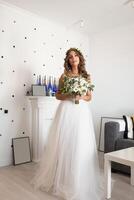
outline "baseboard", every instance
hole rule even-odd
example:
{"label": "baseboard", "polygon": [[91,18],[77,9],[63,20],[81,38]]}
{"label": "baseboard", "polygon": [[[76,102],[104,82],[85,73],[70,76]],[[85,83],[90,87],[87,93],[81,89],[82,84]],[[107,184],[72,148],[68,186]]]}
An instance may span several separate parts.
{"label": "baseboard", "polygon": [[4,160],[0,160],[0,167],[8,166],[13,164],[13,161],[8,159]]}

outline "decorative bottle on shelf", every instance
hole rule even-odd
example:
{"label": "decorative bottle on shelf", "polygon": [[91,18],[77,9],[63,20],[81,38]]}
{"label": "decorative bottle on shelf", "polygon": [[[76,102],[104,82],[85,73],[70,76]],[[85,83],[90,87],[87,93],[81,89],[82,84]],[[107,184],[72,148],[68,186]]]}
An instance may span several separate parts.
{"label": "decorative bottle on shelf", "polygon": [[38,85],[39,81],[39,76],[37,74],[36,85]]}
{"label": "decorative bottle on shelf", "polygon": [[38,81],[38,85],[41,85],[41,75],[39,75]]}
{"label": "decorative bottle on shelf", "polygon": [[49,78],[47,89],[47,96],[52,96],[53,89],[52,84],[52,77],[50,75]]}
{"label": "decorative bottle on shelf", "polygon": [[57,91],[58,90],[56,82],[56,78],[54,76],[53,87],[53,91],[52,95],[55,96],[55,94]]}
{"label": "decorative bottle on shelf", "polygon": [[44,93],[46,97],[47,94],[47,83],[46,74],[44,77],[44,84],[43,82],[44,88]]}

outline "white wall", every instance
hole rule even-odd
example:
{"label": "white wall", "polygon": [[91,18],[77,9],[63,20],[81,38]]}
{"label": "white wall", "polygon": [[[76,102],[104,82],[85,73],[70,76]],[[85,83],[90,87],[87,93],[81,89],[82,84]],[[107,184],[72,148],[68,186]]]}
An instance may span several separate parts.
{"label": "white wall", "polygon": [[101,116],[120,117],[124,114],[130,115],[134,113],[134,88],[133,90],[134,82],[134,25],[129,25],[124,27],[120,27],[112,30],[95,35],[90,38],[90,46],[92,55],[91,56],[91,68],[92,76],[95,86],[92,103],[92,108],[95,126],[97,137],[99,136],[100,120]]}
{"label": "white wall", "polygon": [[[48,20],[49,19],[42,19],[30,13],[16,7],[9,5],[0,4],[0,95],[0,108],[3,108],[0,111],[0,134],[3,134],[0,137],[0,166],[8,165],[12,163],[12,158],[11,139],[15,137],[31,135],[30,131],[30,127],[28,119],[29,107],[27,100],[25,96],[26,92],[32,84],[36,82],[36,75],[51,75],[59,77],[63,70],[63,66],[65,54],[66,50],[71,47],[75,47],[80,48],[84,55],[87,61],[87,65],[88,67],[89,44],[88,36],[79,33],[70,29],[68,31],[66,28]],[[4,109],[8,109],[8,114],[4,114]]]}

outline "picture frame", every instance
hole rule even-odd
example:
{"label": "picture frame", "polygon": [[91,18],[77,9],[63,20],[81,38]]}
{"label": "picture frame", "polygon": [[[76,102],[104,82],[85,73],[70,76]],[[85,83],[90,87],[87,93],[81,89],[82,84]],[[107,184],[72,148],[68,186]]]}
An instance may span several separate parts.
{"label": "picture frame", "polygon": [[12,142],[13,158],[13,164],[16,165],[27,163],[32,161],[31,156],[30,144],[30,140],[28,136],[24,137],[22,137],[12,138]]}
{"label": "picture frame", "polygon": [[104,152],[104,127],[106,122],[112,121],[116,121],[117,122],[123,119],[124,118],[118,117],[112,117],[102,116],[101,118],[100,125],[99,140],[98,151],[103,152]]}

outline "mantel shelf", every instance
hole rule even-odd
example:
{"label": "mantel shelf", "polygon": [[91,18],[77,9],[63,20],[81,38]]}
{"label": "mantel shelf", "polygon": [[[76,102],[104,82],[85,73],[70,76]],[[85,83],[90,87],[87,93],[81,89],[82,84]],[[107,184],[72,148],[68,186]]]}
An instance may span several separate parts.
{"label": "mantel shelf", "polygon": [[56,97],[54,96],[26,96],[27,98],[32,99],[42,98],[43,99],[56,99]]}

